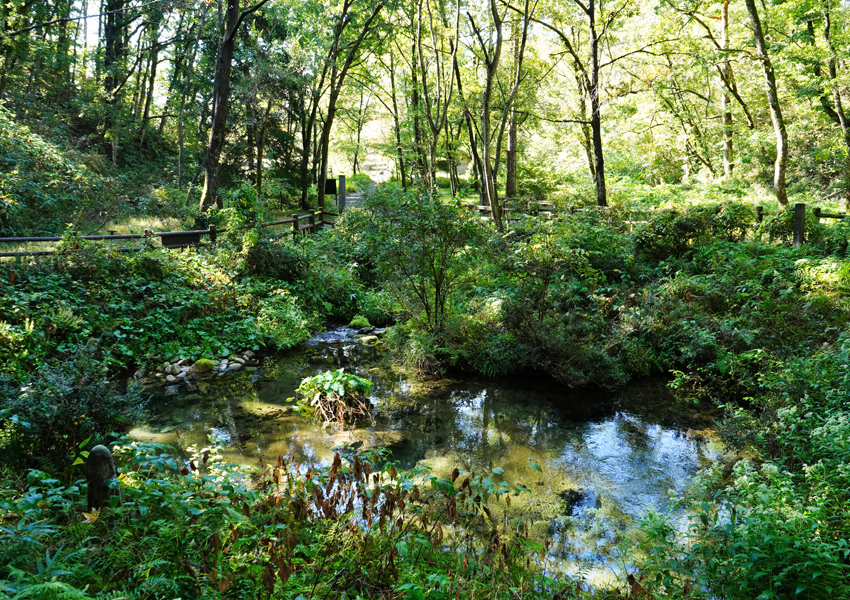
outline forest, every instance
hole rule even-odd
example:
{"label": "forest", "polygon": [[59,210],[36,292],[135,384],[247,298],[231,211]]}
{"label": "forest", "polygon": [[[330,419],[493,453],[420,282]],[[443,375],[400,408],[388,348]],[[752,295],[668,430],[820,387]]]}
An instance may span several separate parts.
{"label": "forest", "polygon": [[[0,10],[0,600],[38,599],[319,598],[759,599],[850,598],[850,170],[850,9],[835,0],[486,0],[257,0],[7,0]],[[658,500],[617,500],[584,484],[560,491],[559,452],[582,457],[580,443],[554,451],[541,440],[565,433],[550,421],[518,412],[539,401],[521,398],[491,414],[469,407],[451,424],[431,411],[458,400],[439,387],[449,381],[546,389],[566,423],[588,397],[590,414],[636,385],[661,385],[651,401],[672,416],[654,425],[620,407],[612,412],[618,440],[649,462],[667,430],[681,449],[723,448],[692,467],[681,457],[665,459],[682,474]],[[314,428],[323,455],[259,453],[234,465],[233,449],[254,446],[220,428],[165,427],[150,437],[169,405],[227,405],[289,385],[295,398],[277,397],[264,421]],[[444,470],[388,446],[329,442],[386,423],[420,423],[433,455],[442,429],[459,436],[461,417],[481,428],[480,440]],[[292,364],[326,359],[309,348],[341,331],[351,349],[290,384]],[[412,401],[385,400],[387,381],[433,390]],[[112,454],[110,477],[93,500],[92,459]],[[538,507],[547,480],[562,513],[557,521]],[[490,454],[496,438],[532,448],[527,455]],[[160,232],[191,232],[194,242],[168,244]],[[571,554],[557,546],[567,539],[596,540]],[[376,365],[358,370],[352,355],[367,351]],[[349,202],[339,205],[343,175]]]}

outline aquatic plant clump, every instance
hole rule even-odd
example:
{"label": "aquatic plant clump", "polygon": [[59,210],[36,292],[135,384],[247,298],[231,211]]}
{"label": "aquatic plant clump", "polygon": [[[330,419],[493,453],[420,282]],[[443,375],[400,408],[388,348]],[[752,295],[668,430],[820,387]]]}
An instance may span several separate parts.
{"label": "aquatic plant clump", "polygon": [[332,424],[344,429],[348,426],[354,426],[359,419],[368,417],[374,424],[373,411],[367,395],[372,386],[372,382],[341,370],[330,371],[304,379],[296,391],[298,402],[298,410],[306,414],[310,414],[316,422],[322,422],[323,429]]}

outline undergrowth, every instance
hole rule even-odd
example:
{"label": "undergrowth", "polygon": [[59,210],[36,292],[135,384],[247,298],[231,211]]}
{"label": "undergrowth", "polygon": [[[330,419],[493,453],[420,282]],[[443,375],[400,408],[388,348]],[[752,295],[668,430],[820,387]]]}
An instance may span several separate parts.
{"label": "undergrowth", "polygon": [[551,598],[558,592],[556,583],[529,567],[544,548],[527,539],[528,521],[521,519],[496,520],[490,507],[523,490],[508,490],[494,482],[499,471],[481,473],[456,471],[450,479],[438,479],[421,470],[403,472],[377,452],[334,457],[330,467],[290,464],[280,457],[275,466],[253,473],[219,462],[214,448],[188,450],[189,455],[180,459],[168,447],[122,440],[112,445],[120,472],[121,497],[114,495],[101,512],[85,513],[85,497],[80,482],[64,483],[42,471],[30,470],[21,493],[8,480],[0,506],[3,512],[0,540],[0,596],[8,598],[34,597],[117,598],[189,597],[200,598]]}

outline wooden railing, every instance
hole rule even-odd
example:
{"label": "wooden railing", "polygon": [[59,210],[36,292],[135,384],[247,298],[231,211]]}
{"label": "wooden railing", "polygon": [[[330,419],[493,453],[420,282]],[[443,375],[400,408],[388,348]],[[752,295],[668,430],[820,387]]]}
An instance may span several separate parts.
{"label": "wooden railing", "polygon": [[[218,235],[227,231],[211,225],[210,229],[166,232],[154,232],[146,229],[143,234],[77,235],[80,240],[98,241],[141,240],[159,237],[162,249],[173,249],[208,246],[215,243]],[[260,223],[259,227],[271,227],[285,225],[290,225],[293,237],[320,230],[326,226],[333,227],[336,223],[325,218],[338,215],[325,211],[312,211],[303,215],[295,213],[288,219]],[[48,236],[44,237],[12,237],[0,238],[0,244],[15,244],[58,242],[62,238],[58,236]],[[0,258],[52,255],[56,250],[45,250],[31,251],[20,251],[0,252]],[[142,250],[142,247],[118,247],[117,252],[134,252]],[[201,241],[206,235],[207,241]]]}
{"label": "wooden railing", "polygon": [[[806,204],[798,203],[794,205],[793,246],[798,247],[805,243],[805,224]],[[815,217],[819,219],[836,219],[841,220],[848,215],[840,213],[824,213],[820,207],[815,207],[812,212]],[[761,224],[765,215],[776,214],[765,211],[763,206],[756,206],[757,221]]]}
{"label": "wooden railing", "polygon": [[[503,213],[510,220],[511,213],[522,212],[529,214],[538,214],[542,216],[552,216],[556,210],[555,203],[548,201],[537,201],[514,198],[499,198]],[[794,205],[793,246],[798,247],[805,243],[805,224],[806,204],[798,203]],[[815,207],[811,212],[817,219],[835,219],[842,220],[849,215],[841,213],[826,213],[819,207]],[[487,219],[491,218],[492,210],[491,206],[485,205],[467,205],[469,209]],[[776,213],[767,211],[763,206],[759,205],[755,207],[757,222],[762,223],[765,217]],[[566,209],[569,213],[575,213],[583,209],[572,206]],[[629,221],[630,225],[643,223],[647,221]]]}
{"label": "wooden railing", "polygon": [[[550,201],[536,201],[527,199],[515,198],[499,198],[499,202],[502,208],[502,213],[510,216],[510,214],[520,212],[542,216],[552,216],[556,210],[555,203]],[[488,205],[481,205],[471,204],[466,206],[475,213],[479,214],[482,218],[487,219],[491,217],[492,211],[492,207]]]}

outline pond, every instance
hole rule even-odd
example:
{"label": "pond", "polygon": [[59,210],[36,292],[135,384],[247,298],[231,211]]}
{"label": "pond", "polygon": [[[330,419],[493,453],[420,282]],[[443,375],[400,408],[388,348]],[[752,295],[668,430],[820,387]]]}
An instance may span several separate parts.
{"label": "pond", "polygon": [[[619,548],[633,537],[638,520],[648,510],[667,511],[671,497],[683,492],[696,471],[722,458],[722,448],[712,435],[710,415],[694,413],[674,402],[663,379],[637,382],[620,391],[576,390],[547,381],[524,378],[493,380],[459,377],[423,381],[392,369],[380,351],[361,342],[353,330],[342,328],[319,335],[282,356],[267,357],[257,371],[214,376],[193,393],[173,387],[155,396],[152,421],[131,431],[135,438],[180,446],[221,444],[226,461],[250,465],[273,464],[279,455],[300,463],[329,464],[335,448],[342,446],[364,450],[380,446],[391,449],[393,458],[406,467],[423,466],[439,477],[447,477],[455,467],[480,469],[492,465],[504,469],[502,476],[510,487],[523,486],[531,491],[512,497],[512,510],[530,518],[534,538],[550,540],[548,569],[555,573],[582,574],[593,579],[607,579],[627,566]],[[371,400],[377,411],[376,425],[348,431],[325,430],[293,410],[287,400],[304,377],[339,367],[373,381]]]}

